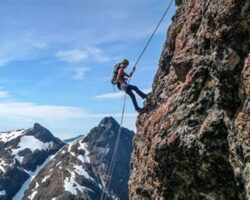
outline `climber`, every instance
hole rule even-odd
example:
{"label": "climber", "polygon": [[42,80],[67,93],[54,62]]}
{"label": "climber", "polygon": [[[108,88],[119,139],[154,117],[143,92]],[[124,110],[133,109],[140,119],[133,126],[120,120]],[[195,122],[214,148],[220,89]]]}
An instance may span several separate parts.
{"label": "climber", "polygon": [[131,77],[133,73],[134,69],[130,74],[125,73],[124,69],[125,70],[129,64],[129,60],[125,59],[120,63],[118,63],[115,67],[114,77],[115,81],[113,80],[112,79],[112,83],[117,85],[118,89],[123,90],[129,95],[131,99],[135,109],[137,112],[141,112],[142,110],[143,109],[139,107],[135,96],[133,92],[134,91],[143,99],[147,98],[146,97],[146,94],[145,94],[135,86],[127,83],[127,78]]}

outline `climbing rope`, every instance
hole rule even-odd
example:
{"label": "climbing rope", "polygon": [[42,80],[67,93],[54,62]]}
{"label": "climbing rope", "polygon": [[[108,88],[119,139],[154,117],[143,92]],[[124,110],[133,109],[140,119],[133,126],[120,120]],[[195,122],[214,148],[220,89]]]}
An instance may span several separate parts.
{"label": "climbing rope", "polygon": [[[104,190],[102,190],[101,200],[106,200],[107,196],[105,193],[105,189],[107,189],[107,191],[109,191],[112,177],[116,160],[117,156],[120,139],[122,126],[123,126],[124,116],[126,104],[126,89],[124,93],[124,98],[122,112],[121,119],[115,145],[114,150],[111,161],[108,171],[107,178],[107,180],[104,186]],[[169,10],[173,2],[173,0],[171,0],[171,1],[163,14],[160,20],[155,28],[146,44],[138,58],[134,65],[130,74],[131,74],[127,82],[128,85],[136,69],[136,67],[140,60],[144,54],[154,36],[162,22]]]}
{"label": "climbing rope", "polygon": [[134,73],[137,65],[144,54],[150,43],[158,29],[164,19],[170,8],[174,0],[171,0],[171,1],[166,9],[157,25],[154,30],[145,46],[143,50],[139,56],[133,67],[132,71],[132,75]]}
{"label": "climbing rope", "polygon": [[[122,110],[122,114],[119,128],[118,133],[116,140],[114,151],[113,155],[112,156],[111,163],[109,167],[108,176],[107,174],[108,179],[105,185],[106,185],[107,189],[108,192],[110,187],[110,186],[113,173],[114,169],[115,163],[117,156],[120,140],[121,132],[124,119],[124,116],[126,104],[126,92],[124,95],[123,107]],[[102,192],[102,195],[101,200],[103,199],[104,192]],[[107,196],[106,194],[104,200],[106,200]]]}

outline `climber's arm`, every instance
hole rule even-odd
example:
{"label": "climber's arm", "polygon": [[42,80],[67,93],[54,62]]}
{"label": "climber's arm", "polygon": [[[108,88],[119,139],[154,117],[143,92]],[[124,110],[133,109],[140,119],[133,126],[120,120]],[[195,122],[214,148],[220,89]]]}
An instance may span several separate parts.
{"label": "climber's arm", "polygon": [[129,77],[130,77],[130,75],[124,72],[124,76]]}

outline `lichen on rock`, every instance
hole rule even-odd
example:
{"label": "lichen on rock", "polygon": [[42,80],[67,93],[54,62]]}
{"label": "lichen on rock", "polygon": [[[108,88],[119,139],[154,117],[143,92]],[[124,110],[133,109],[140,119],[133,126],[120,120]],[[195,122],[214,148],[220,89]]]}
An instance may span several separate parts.
{"label": "lichen on rock", "polygon": [[131,174],[129,183],[130,199],[228,199],[250,199],[250,53],[250,23],[249,0],[236,1],[232,0],[193,0],[191,1],[183,1],[173,18],[173,22],[168,31],[168,35],[160,58],[159,67],[154,79],[152,92],[148,97],[145,103],[145,111],[137,118],[137,133],[134,140],[133,153],[131,164]]}

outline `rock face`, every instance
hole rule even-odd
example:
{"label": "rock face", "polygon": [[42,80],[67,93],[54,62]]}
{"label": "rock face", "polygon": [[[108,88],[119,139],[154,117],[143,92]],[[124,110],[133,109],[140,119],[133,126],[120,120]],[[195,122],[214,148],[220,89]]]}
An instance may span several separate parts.
{"label": "rock face", "polygon": [[[32,182],[23,199],[28,199],[33,198],[33,200],[44,199],[66,200],[73,199],[77,200],[81,199],[88,200],[100,200],[104,189],[104,183],[107,179],[107,173],[113,153],[119,127],[119,125],[111,116],[103,119],[97,127],[93,128],[87,136],[71,143],[65,146],[58,152],[54,158],[49,161]],[[110,186],[110,191],[106,191],[107,194],[106,199],[120,199],[124,200],[128,199],[128,183],[130,166],[129,163],[132,151],[132,141],[134,133],[122,127],[118,154]]]}
{"label": "rock face", "polygon": [[4,133],[0,133],[0,200],[9,200],[13,198],[17,193],[20,189],[26,180],[35,172],[37,168],[43,164],[48,157],[58,151],[64,144],[62,141],[55,137],[46,129],[39,124],[35,124],[33,128],[26,130],[22,130],[12,131]]}
{"label": "rock face", "polygon": [[145,112],[141,113],[137,122],[137,133],[134,140],[132,162],[132,171],[129,184],[130,199],[189,199],[250,199],[250,53],[250,0],[192,0],[183,2],[173,18],[173,22],[168,31],[168,36],[161,56],[158,70],[154,80],[152,93],[148,97],[145,103]]}

